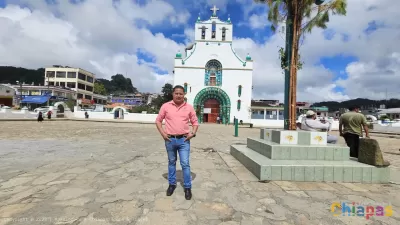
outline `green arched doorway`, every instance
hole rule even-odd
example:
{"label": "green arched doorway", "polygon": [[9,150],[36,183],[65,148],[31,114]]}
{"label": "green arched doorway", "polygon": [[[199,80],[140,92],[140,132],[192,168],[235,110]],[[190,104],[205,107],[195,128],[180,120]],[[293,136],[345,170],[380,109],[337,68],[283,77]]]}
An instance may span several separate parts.
{"label": "green arched doorway", "polygon": [[209,87],[202,89],[196,96],[193,103],[193,105],[194,109],[195,107],[196,113],[200,123],[203,123],[204,108],[204,104],[207,100],[212,99],[216,99],[219,103],[219,115],[222,120],[222,124],[227,124],[229,122],[231,105],[229,97],[221,88],[215,87]]}

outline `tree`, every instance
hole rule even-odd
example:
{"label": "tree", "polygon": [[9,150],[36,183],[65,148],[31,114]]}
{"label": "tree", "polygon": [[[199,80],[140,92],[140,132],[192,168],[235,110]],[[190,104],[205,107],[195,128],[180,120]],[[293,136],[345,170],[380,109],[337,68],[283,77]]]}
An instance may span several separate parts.
{"label": "tree", "polygon": [[121,88],[117,91],[117,90],[114,91],[119,92],[122,94],[133,93],[137,93],[138,91],[134,86],[133,88],[132,82],[130,78],[126,78],[121,74],[117,74],[111,77],[111,83],[113,87],[117,87]]}
{"label": "tree", "polygon": [[162,87],[162,90],[164,103],[172,100],[173,98],[173,94],[172,96],[173,90],[173,86],[171,84],[167,83]]}
{"label": "tree", "polygon": [[76,104],[76,99],[73,98],[72,94],[67,94],[67,99],[68,99],[65,103],[72,112],[74,112],[74,107]]}
{"label": "tree", "polygon": [[37,70],[32,69],[28,69],[19,67],[5,66],[0,66],[0,83],[5,83],[16,84],[17,81],[21,81],[27,83],[25,84],[30,84],[34,83],[36,85],[44,85],[45,81],[45,69],[43,68],[35,69]]}
{"label": "tree", "polygon": [[94,84],[94,93],[97,94],[103,95],[107,95],[107,89],[106,91],[105,87],[102,83],[96,82]]}
{"label": "tree", "polygon": [[285,123],[285,129],[292,130],[296,130],[296,102],[297,70],[301,67],[302,63],[299,63],[299,42],[302,36],[306,32],[310,32],[316,27],[326,29],[329,21],[329,13],[342,15],[346,15],[347,0],[331,0],[324,3],[326,0],[254,0],[255,2],[267,4],[269,8],[268,15],[268,20],[272,23],[271,30],[276,31],[277,24],[286,20],[286,35],[285,52],[280,51],[281,65],[285,71],[285,119],[289,123]]}
{"label": "tree", "polygon": [[104,79],[98,78],[100,79],[96,79],[96,82],[103,84],[104,87],[107,93],[116,95],[123,94],[129,94],[138,93],[138,92],[137,88],[132,85],[132,82],[130,78],[126,78],[121,74],[116,74],[111,77],[111,80]]}
{"label": "tree", "polygon": [[161,107],[164,102],[164,100],[163,96],[159,95],[159,96],[156,97],[158,98],[152,99],[151,104],[151,106],[158,108],[157,109],[161,108]]}
{"label": "tree", "polygon": [[160,111],[159,110],[152,107],[148,105],[141,105],[139,106],[133,107],[131,111],[133,113],[143,113],[141,112],[145,111],[149,114],[156,114]]}

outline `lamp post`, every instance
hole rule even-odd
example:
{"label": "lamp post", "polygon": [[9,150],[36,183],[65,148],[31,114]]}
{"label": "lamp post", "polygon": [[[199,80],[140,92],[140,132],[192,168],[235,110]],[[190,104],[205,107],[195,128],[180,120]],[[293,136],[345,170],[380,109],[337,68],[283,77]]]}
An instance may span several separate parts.
{"label": "lamp post", "polygon": [[[46,73],[47,77],[47,95],[49,95],[49,77]],[[51,94],[47,101],[47,106],[49,106],[50,98],[52,96]]]}
{"label": "lamp post", "polygon": [[[302,13],[298,13],[296,6],[298,4],[298,0],[292,0],[288,1],[287,8],[288,13],[287,16],[286,33],[285,50],[286,62],[287,68],[285,69],[284,104],[284,130],[296,130],[296,107],[297,77],[294,77],[292,71],[292,61],[294,57],[292,50],[294,38],[295,26],[299,26],[302,24],[297,24],[299,17],[303,16]],[[315,0],[315,5],[320,5],[326,0]]]}
{"label": "lamp post", "polygon": [[21,110],[22,106],[22,79],[21,79],[18,81],[16,82],[19,83],[20,87],[19,92],[20,95],[19,100],[19,106]]}

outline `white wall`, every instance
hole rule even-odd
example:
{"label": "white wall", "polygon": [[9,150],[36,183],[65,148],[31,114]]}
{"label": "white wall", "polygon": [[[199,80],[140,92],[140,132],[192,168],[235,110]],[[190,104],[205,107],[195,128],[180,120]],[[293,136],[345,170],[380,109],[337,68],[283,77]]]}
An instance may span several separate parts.
{"label": "white wall", "polygon": [[[186,82],[188,85],[187,90],[188,92],[186,96],[189,104],[193,104],[194,99],[198,93],[200,91],[204,88],[205,70],[205,66],[209,60],[216,59],[222,64],[222,89],[230,98],[231,105],[230,122],[235,117],[244,122],[249,123],[251,119],[251,113],[249,109],[251,105],[252,85],[252,77],[253,61],[247,61],[245,66],[243,66],[244,59],[239,60],[232,50],[231,43],[209,43],[209,45],[203,42],[198,42],[193,48],[193,54],[188,56],[188,58],[183,65],[182,63],[182,59],[175,59],[175,64],[174,85],[182,85]],[[238,96],[238,86],[242,84],[242,92],[241,97]],[[237,102],[240,98],[241,101],[241,109],[237,111]]]}
{"label": "white wall", "polygon": [[23,110],[25,109],[19,110],[4,109],[0,109],[0,119],[36,119],[38,114],[33,112],[29,112],[28,110]]}
{"label": "white wall", "polygon": [[282,120],[273,120],[255,119],[251,119],[251,123],[252,123],[254,127],[259,127],[276,128],[283,128],[284,126],[284,121]]}
{"label": "white wall", "polygon": [[[143,122],[155,122],[156,118],[158,114],[151,114],[131,113],[124,113],[124,118],[122,119],[117,119],[120,120],[126,121]],[[88,111],[89,117],[89,119],[94,119],[105,120],[109,119],[110,120],[114,119],[114,112],[94,112]],[[85,111],[74,111],[74,114],[75,118],[85,119]]]}

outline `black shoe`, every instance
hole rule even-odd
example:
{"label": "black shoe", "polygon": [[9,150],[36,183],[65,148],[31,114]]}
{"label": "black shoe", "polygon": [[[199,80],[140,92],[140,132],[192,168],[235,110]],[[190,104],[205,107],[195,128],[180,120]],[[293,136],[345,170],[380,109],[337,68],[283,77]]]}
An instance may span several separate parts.
{"label": "black shoe", "polygon": [[184,190],[185,194],[185,198],[186,200],[190,200],[192,197],[191,189],[189,188],[185,188]]}
{"label": "black shoe", "polygon": [[171,196],[173,193],[176,187],[176,185],[169,185],[169,186],[166,193],[167,196]]}

